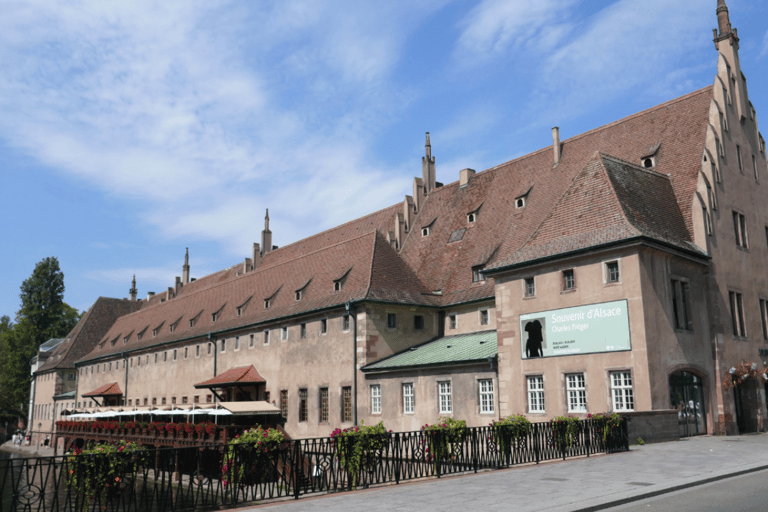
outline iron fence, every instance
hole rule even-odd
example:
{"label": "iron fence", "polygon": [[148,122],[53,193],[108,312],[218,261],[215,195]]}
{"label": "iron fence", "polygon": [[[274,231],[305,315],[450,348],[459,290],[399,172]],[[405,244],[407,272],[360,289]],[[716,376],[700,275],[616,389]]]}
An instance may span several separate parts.
{"label": "iron fence", "polygon": [[287,441],[269,452],[239,444],[230,453],[222,446],[167,448],[109,455],[89,454],[7,460],[0,462],[0,512],[30,511],[77,512],[85,511],[154,512],[221,509],[281,498],[297,498],[307,494],[344,491],[371,485],[394,484],[409,480],[508,467],[514,465],[629,450],[626,419],[617,426],[613,428],[603,421],[586,420],[570,426],[547,423],[534,423],[523,433],[512,428],[493,426],[469,428],[456,435],[441,431],[420,431],[382,434],[361,443],[360,437],[302,439]]}

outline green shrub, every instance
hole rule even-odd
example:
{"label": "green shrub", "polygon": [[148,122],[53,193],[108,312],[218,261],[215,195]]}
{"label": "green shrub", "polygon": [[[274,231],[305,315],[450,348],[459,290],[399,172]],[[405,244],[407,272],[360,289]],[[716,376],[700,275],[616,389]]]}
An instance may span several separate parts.
{"label": "green shrub", "polygon": [[389,440],[389,434],[382,421],[375,425],[365,425],[363,421],[359,427],[351,427],[343,430],[338,428],[331,433],[331,441],[336,451],[340,466],[348,473],[351,486],[356,488],[359,484],[360,472],[363,467],[371,467],[378,462],[380,455],[386,448]]}
{"label": "green shrub", "polygon": [[80,496],[86,496],[102,503],[117,500],[123,492],[126,476],[135,473],[140,465],[147,464],[147,448],[120,440],[114,444],[105,443],[93,445],[84,450],[75,449],[72,455],[67,457],[68,472],[67,477],[68,486]]}
{"label": "green shrub", "polygon": [[221,469],[222,475],[221,481],[223,486],[234,484],[247,485],[267,474],[274,466],[274,457],[285,440],[284,434],[280,430],[269,428],[264,430],[260,425],[245,431],[228,442],[223,456]]}
{"label": "green shrub", "polygon": [[437,424],[429,425],[425,425],[421,428],[427,435],[426,437],[427,447],[425,451],[427,461],[436,463],[452,461],[455,457],[455,451],[461,447],[469,432],[465,420],[456,420],[452,418],[445,417],[438,420]]}
{"label": "green shrub", "polygon": [[[490,425],[493,430],[493,440],[499,448],[502,453],[506,453],[511,447],[515,445],[518,439],[526,437],[530,432],[532,424],[529,420],[522,415],[511,415],[498,421],[493,421]],[[507,444],[509,441],[509,447]]]}

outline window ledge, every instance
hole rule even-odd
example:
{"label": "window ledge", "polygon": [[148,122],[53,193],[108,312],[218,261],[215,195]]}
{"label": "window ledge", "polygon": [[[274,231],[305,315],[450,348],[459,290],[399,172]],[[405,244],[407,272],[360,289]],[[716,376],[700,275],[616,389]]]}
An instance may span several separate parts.
{"label": "window ledge", "polygon": [[535,296],[526,296],[522,297],[522,300],[532,300],[537,298],[537,296],[533,295]]}
{"label": "window ledge", "polygon": [[733,335],[733,339],[737,341],[742,341],[747,342],[750,340],[748,339],[750,338],[736,335]]}
{"label": "window ledge", "polygon": [[560,294],[562,295],[563,294],[573,293],[577,291],[576,287],[571,289],[565,290],[561,290]]}
{"label": "window ledge", "polygon": [[618,281],[616,282],[608,282],[604,283],[604,287],[618,286],[623,284],[622,281]]}
{"label": "window ledge", "polygon": [[736,245],[736,248],[741,251],[748,253],[750,252],[750,251],[748,247],[744,247],[740,245]]}

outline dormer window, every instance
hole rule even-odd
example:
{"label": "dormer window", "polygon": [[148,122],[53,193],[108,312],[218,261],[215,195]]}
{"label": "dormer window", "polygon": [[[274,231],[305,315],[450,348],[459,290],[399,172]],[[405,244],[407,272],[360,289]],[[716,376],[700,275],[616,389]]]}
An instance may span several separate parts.
{"label": "dormer window", "polygon": [[251,295],[243,304],[242,304],[236,308],[236,313],[237,317],[241,317],[243,314],[252,297]]}
{"label": "dormer window", "polygon": [[238,307],[237,310],[237,317],[241,317],[242,316],[242,312],[243,308],[242,307]]}
{"label": "dormer window", "polygon": [[265,299],[264,302],[264,309],[269,309],[270,307],[270,299]]}
{"label": "dormer window", "polygon": [[123,343],[124,345],[127,344],[128,338],[127,336],[123,338]]}
{"label": "dormer window", "polygon": [[302,297],[302,292],[301,290],[297,290],[295,293],[295,299],[296,301],[300,301]]}
{"label": "dormer window", "polygon": [[152,332],[153,337],[156,337],[158,333],[158,329],[154,329]]}
{"label": "dormer window", "polygon": [[471,224],[476,222],[477,214],[474,212],[470,212],[472,213],[467,214],[467,221],[470,225]]}
{"label": "dormer window", "polygon": [[653,168],[655,165],[654,157],[645,157],[642,162],[642,166],[645,168]]}
{"label": "dormer window", "polygon": [[521,209],[525,207],[526,203],[526,196],[522,196],[515,199],[515,208],[517,209]]}
{"label": "dormer window", "polygon": [[173,324],[169,326],[169,332],[173,333],[175,331],[176,325],[177,324]]}
{"label": "dormer window", "polygon": [[472,268],[472,282],[478,282],[485,281],[485,277],[483,271],[485,266],[481,265]]}
{"label": "dormer window", "polygon": [[189,322],[189,326],[190,328],[194,327],[196,319],[191,319]]}
{"label": "dormer window", "polygon": [[428,237],[430,234],[430,227],[428,226],[422,228],[421,233],[422,237]]}
{"label": "dormer window", "polygon": [[341,290],[342,288],[342,284],[340,280],[336,280],[338,281],[334,281],[334,291],[337,292]]}
{"label": "dormer window", "polygon": [[143,337],[143,332],[137,335],[137,341],[140,341]]}
{"label": "dormer window", "polygon": [[219,312],[216,312],[212,314],[212,322],[216,322],[219,318]]}

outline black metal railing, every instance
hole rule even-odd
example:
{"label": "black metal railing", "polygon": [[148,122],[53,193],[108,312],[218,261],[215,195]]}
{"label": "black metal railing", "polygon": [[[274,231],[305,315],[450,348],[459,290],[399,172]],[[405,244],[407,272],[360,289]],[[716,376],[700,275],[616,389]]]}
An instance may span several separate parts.
{"label": "black metal railing", "polygon": [[269,451],[239,445],[230,451],[222,446],[165,448],[107,455],[87,454],[0,461],[0,512],[32,511],[77,512],[86,511],[155,512],[216,509],[246,505],[251,502],[326,492],[338,492],[371,485],[397,483],[408,480],[493,469],[557,459],[629,450],[626,420],[622,419],[618,426],[612,427],[603,421],[587,420],[572,424],[535,423],[524,431],[498,426],[467,428],[457,435],[444,431],[420,431],[383,434],[358,446],[360,439],[355,437],[306,439],[287,441]]}

